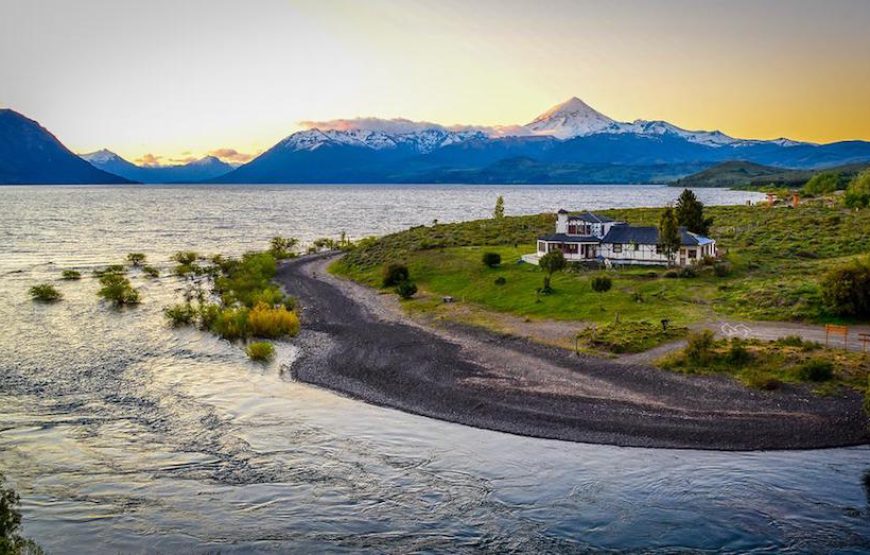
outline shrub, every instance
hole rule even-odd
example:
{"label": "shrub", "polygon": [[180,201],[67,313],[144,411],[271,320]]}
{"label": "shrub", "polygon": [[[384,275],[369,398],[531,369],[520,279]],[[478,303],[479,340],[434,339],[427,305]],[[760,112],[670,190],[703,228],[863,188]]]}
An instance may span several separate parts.
{"label": "shrub", "polygon": [[251,360],[262,362],[266,362],[270,360],[274,357],[275,350],[273,345],[268,342],[252,342],[246,346],[246,353]]}
{"label": "shrub", "polygon": [[140,296],[138,291],[133,288],[129,280],[121,274],[104,274],[100,279],[101,288],[97,294],[102,298],[112,303],[117,306],[128,305],[137,305],[140,301]]}
{"label": "shrub", "polygon": [[0,552],[4,555],[41,555],[45,553],[38,544],[31,540],[20,535],[20,528],[22,517],[19,509],[20,503],[20,497],[12,488],[6,487],[4,475],[0,472]]}
{"label": "shrub", "polygon": [[485,266],[492,268],[497,266],[501,264],[501,256],[499,253],[491,252],[485,252],[482,257],[482,261]]}
{"label": "shrub", "polygon": [[697,277],[697,271],[693,268],[689,266],[685,266],[679,270],[679,277],[684,278],[693,278]]}
{"label": "shrub", "polygon": [[294,336],[298,334],[300,327],[298,316],[294,312],[288,311],[284,306],[272,307],[260,302],[247,315],[247,328],[251,336],[269,338],[277,338],[285,336]]}
{"label": "shrub", "polygon": [[798,371],[798,375],[801,380],[806,381],[821,382],[831,380],[833,376],[834,365],[829,361],[820,359],[811,359],[799,367]]}
{"label": "shrub", "polygon": [[713,265],[714,274],[718,277],[726,277],[731,274],[732,270],[733,270],[732,265],[728,262],[720,262]]}
{"label": "shrub", "polygon": [[185,277],[190,275],[197,276],[204,275],[208,272],[206,268],[194,262],[190,263],[182,263],[175,266],[173,270],[174,275],[181,277]]}
{"label": "shrub", "polygon": [[664,273],[664,277],[670,279],[674,279],[679,277],[679,273],[677,271],[673,270],[669,270]]}
{"label": "shrub", "polygon": [[232,340],[245,338],[249,336],[248,323],[248,318],[249,310],[245,307],[237,307],[213,310],[210,316],[211,322],[209,328],[215,334],[225,339]]}
{"label": "shrub", "polygon": [[382,273],[382,283],[383,287],[397,286],[397,285],[410,279],[410,275],[407,266],[403,264],[393,263],[384,267]]}
{"label": "shrub", "polygon": [[62,280],[81,280],[81,272],[74,270],[64,270],[62,273]]}
{"label": "shrub", "polygon": [[93,274],[98,277],[102,277],[106,275],[121,275],[126,274],[127,269],[124,265],[118,264],[113,264],[115,265],[110,265],[102,269],[94,270]]}
{"label": "shrub", "polygon": [[62,299],[62,294],[53,286],[49,284],[41,284],[33,286],[29,289],[29,293],[34,301],[45,302],[55,302]]}
{"label": "shrub", "polygon": [[686,357],[693,363],[697,365],[707,364],[712,360],[713,354],[713,348],[715,344],[714,333],[710,330],[706,329],[689,335],[687,346],[685,350]]}
{"label": "shrub", "polygon": [[870,207],[870,170],[866,170],[853,178],[846,191],[844,198],[845,205],[850,208],[865,208]]}
{"label": "shrub", "polygon": [[826,305],[833,313],[844,316],[865,317],[870,315],[870,259],[856,259],[846,264],[831,270],[823,277],[821,284],[823,299]]}
{"label": "shrub", "polygon": [[145,275],[151,278],[158,278],[160,274],[159,269],[153,266],[149,265],[145,265],[142,269]]}
{"label": "shrub", "polygon": [[135,267],[140,266],[146,259],[146,254],[138,252],[134,252],[127,255],[127,261],[131,263]]}
{"label": "shrub", "polygon": [[403,281],[397,285],[396,289],[396,293],[403,299],[409,299],[417,293],[418,289],[415,283],[411,281]]}
{"label": "shrub", "polygon": [[163,309],[165,316],[173,327],[177,327],[191,325],[196,322],[197,312],[191,304],[187,303],[179,304]]}
{"label": "shrub", "polygon": [[749,387],[751,387],[767,391],[772,391],[782,388],[783,382],[775,377],[763,372],[753,372],[746,378],[746,382]]}
{"label": "shrub", "polygon": [[271,247],[269,251],[275,259],[280,260],[291,258],[296,256],[294,250],[299,242],[297,238],[276,236],[271,239],[270,243]]}
{"label": "shrub", "polygon": [[747,364],[752,360],[752,356],[748,349],[747,349],[744,341],[738,338],[731,338],[730,345],[726,358],[727,362],[735,366],[742,366]]}
{"label": "shrub", "polygon": [[821,348],[821,344],[813,341],[806,341],[801,337],[797,335],[789,335],[777,339],[774,343],[780,346],[795,347],[799,348],[805,351],[811,351]]}
{"label": "shrub", "polygon": [[174,261],[181,265],[185,264],[189,265],[195,262],[199,257],[198,253],[194,251],[178,251],[170,257],[170,260]]}
{"label": "shrub", "polygon": [[505,285],[507,281],[505,277],[503,276],[498,276],[494,281],[495,285],[500,286]]}
{"label": "shrub", "polygon": [[591,279],[591,286],[594,291],[601,293],[606,292],[610,290],[612,286],[612,281],[610,277],[604,276],[597,276]]}

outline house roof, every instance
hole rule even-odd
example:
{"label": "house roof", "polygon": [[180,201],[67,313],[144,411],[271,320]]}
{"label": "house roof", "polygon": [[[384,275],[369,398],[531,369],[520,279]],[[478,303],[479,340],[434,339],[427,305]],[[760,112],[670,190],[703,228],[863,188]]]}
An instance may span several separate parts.
{"label": "house roof", "polygon": [[611,223],[616,221],[610,218],[589,212],[584,212],[582,213],[568,216],[568,220],[578,220],[583,221],[589,223]]}
{"label": "house roof", "polygon": [[[611,227],[609,231],[601,241],[603,243],[626,244],[630,243],[643,244],[658,244],[659,240],[658,228],[651,226],[633,226],[626,224],[618,224]],[[713,242],[713,240],[703,236],[689,232],[685,228],[680,227],[681,244],[685,246],[696,246],[708,244]]]}
{"label": "house roof", "polygon": [[538,237],[538,240],[552,242],[575,243],[598,243],[602,240],[594,236],[585,236],[571,235],[560,233]]}

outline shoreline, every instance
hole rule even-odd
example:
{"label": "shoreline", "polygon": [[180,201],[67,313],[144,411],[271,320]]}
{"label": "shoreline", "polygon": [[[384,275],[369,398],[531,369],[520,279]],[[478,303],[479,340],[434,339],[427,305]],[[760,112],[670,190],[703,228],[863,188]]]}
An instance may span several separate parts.
{"label": "shoreline", "polygon": [[457,324],[432,328],[403,315],[394,297],[326,273],[334,254],[303,257],[282,264],[276,278],[286,291],[298,298],[304,324],[296,342],[303,352],[290,371],[295,378],[366,402],[424,416],[475,427],[533,437],[620,446],[714,450],[811,449],[867,444],[870,437],[860,395],[853,392],[823,398],[795,385],[776,392],[753,391],[724,376],[689,376],[667,372],[642,364],[627,364],[575,354],[556,348]]}

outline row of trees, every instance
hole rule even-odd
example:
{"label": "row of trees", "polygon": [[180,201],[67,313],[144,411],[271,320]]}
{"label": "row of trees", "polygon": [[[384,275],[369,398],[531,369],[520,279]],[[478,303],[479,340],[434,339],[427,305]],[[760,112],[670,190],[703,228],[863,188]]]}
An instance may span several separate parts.
{"label": "row of trees", "polygon": [[849,179],[848,174],[829,171],[816,174],[803,186],[803,191],[808,194],[819,195],[832,193],[839,190],[845,190],[844,201],[846,206],[850,208],[863,208],[870,207],[870,170],[866,170]]}

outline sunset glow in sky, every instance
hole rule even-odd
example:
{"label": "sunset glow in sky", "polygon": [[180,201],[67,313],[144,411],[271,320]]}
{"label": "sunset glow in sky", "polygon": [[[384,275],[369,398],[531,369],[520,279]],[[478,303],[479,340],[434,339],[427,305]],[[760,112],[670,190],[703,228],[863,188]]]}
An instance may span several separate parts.
{"label": "sunset glow in sky", "polygon": [[10,107],[40,122],[77,153],[108,148],[131,160],[166,162],[217,152],[239,162],[299,129],[299,121],[366,116],[487,125],[524,124],[551,106],[574,95],[616,120],[663,119],[685,128],[714,130],[745,138],[789,138],[822,142],[870,138],[870,2],[865,0],[649,1],[474,0],[254,1],[0,0],[0,107]]}

